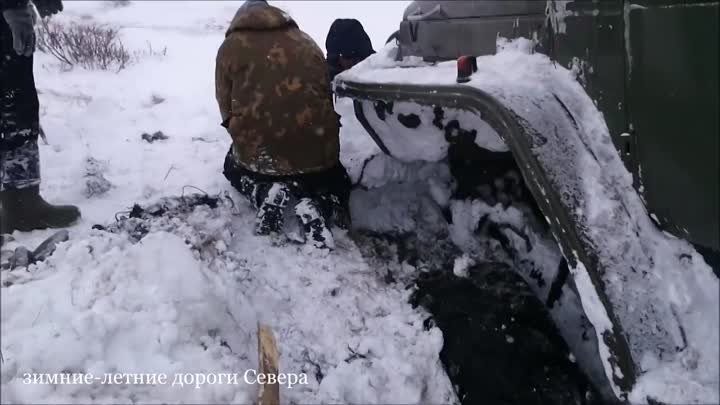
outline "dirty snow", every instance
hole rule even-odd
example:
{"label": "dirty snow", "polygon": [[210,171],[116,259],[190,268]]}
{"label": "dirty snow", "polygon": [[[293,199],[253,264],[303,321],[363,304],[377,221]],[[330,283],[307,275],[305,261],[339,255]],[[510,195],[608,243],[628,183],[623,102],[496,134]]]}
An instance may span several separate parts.
{"label": "dirty snow", "polygon": [[458,277],[468,277],[468,268],[476,264],[474,259],[468,254],[464,254],[459,257],[455,259],[453,270],[454,275]]}

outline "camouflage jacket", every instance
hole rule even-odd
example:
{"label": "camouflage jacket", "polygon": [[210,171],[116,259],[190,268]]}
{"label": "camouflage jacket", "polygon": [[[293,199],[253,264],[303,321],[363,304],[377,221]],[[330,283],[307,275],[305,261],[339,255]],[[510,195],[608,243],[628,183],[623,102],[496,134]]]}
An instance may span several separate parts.
{"label": "camouflage jacket", "polygon": [[239,9],[226,33],[226,37],[218,52],[216,63],[216,95],[223,122],[233,140],[233,150],[238,163],[249,170],[268,175],[293,175],[320,171],[335,166],[339,158],[339,123],[334,109],[327,69],[322,51],[310,37],[300,30],[294,21],[280,9],[258,2],[259,4],[247,4]]}

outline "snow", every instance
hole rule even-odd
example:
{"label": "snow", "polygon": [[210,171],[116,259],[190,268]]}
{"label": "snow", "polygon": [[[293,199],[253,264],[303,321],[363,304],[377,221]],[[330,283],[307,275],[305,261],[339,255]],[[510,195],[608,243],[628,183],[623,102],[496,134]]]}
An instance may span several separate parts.
{"label": "snow", "polygon": [[573,15],[574,13],[567,9],[568,4],[573,2],[575,0],[547,0],[546,14],[553,29],[553,32],[561,34],[565,33],[567,28],[565,18]]}
{"label": "snow", "polygon": [[[218,342],[211,342],[212,348],[204,352],[198,342],[211,339],[207,332],[234,324],[216,293],[188,248],[178,236],[159,232],[149,235],[141,244],[131,245],[126,238],[97,233],[88,238],[63,245],[49,261],[33,269],[34,277],[3,291],[3,349],[4,401],[34,403],[38,401],[65,402],[104,401],[129,401],[132,395],[149,398],[171,398],[176,395],[183,395],[190,401],[249,402],[252,398],[247,388],[236,392],[231,386],[213,386],[214,390],[201,393],[193,388],[179,389],[171,386],[141,387],[119,398],[116,386],[96,385],[92,391],[83,386],[59,385],[53,388],[23,384],[20,379],[10,379],[16,372],[19,378],[24,372],[58,372],[65,370],[101,375],[105,372],[121,371],[131,373],[208,372],[229,371],[240,368],[239,362],[230,356],[221,356],[224,363],[213,357],[222,355]],[[30,303],[27,297],[36,297]]]}
{"label": "snow", "polygon": [[[80,223],[70,228],[70,238],[46,261],[25,269],[2,272],[1,308],[2,400],[11,403],[252,403],[259,387],[242,383],[242,372],[257,368],[255,333],[258,320],[272,327],[280,349],[280,372],[307,374],[308,384],[281,388],[283,403],[452,403],[458,400],[438,358],[443,341],[440,329],[423,327],[428,314],[407,303],[412,290],[401,284],[387,284],[374,259],[365,258],[353,241],[341,231],[335,230],[336,250],[331,253],[281,240],[253,236],[254,212],[222,176],[222,164],[231,140],[220,124],[214,93],[214,58],[228,22],[241,2],[137,2],[120,7],[114,2],[65,2],[66,11],[55,18],[62,21],[97,22],[119,27],[124,45],[132,50],[167,49],[166,55],[147,56],[118,73],[61,68],[51,56],[36,53],[35,72],[40,95],[42,123],[50,145],[41,144],[42,192],[50,202],[78,204],[84,214]],[[365,2],[291,2],[279,2],[321,46],[332,19],[343,16],[361,19],[378,48],[395,28],[406,3],[382,1],[369,8]],[[116,213],[127,213],[135,202],[145,206],[162,198],[203,192],[213,195],[228,192],[234,203],[224,198],[216,210],[201,206],[191,212],[150,222],[150,232],[139,243],[127,235],[89,229],[92,225],[114,223]],[[25,373],[166,373],[168,384],[23,384]],[[337,105],[343,116],[342,159],[356,180],[365,159],[379,152],[342,101]],[[171,385],[174,373],[240,373],[240,384]],[[16,233],[3,250],[23,246],[34,248],[53,231]],[[162,131],[169,139],[149,143],[141,139],[141,134]]]}
{"label": "snow", "polygon": [[636,4],[626,3],[623,7],[624,33],[624,42],[626,53],[626,57],[628,69],[628,75],[632,75],[633,65],[633,50],[631,38],[632,16],[632,12],[638,10],[645,10],[646,7]]}
{"label": "snow", "polygon": [[[576,266],[572,270],[572,274],[580,296],[585,313],[594,327],[597,341],[602,341],[604,334],[612,330],[613,325],[596,291],[593,286],[587,270],[582,262],[578,261]],[[610,361],[611,355],[606,345],[598,345],[600,359],[609,380],[612,381],[614,377],[623,378],[623,373]],[[618,387],[613,384],[611,386],[616,396],[620,397],[622,393]],[[577,252],[573,252],[577,258]]]}
{"label": "snow", "polygon": [[467,254],[464,254],[459,257],[455,259],[453,270],[453,273],[458,277],[468,277],[468,268],[476,263],[473,258]]}
{"label": "snow", "polygon": [[444,229],[442,214],[439,207],[429,192],[427,180],[420,180],[410,181],[405,180],[397,182],[391,182],[371,190],[356,190],[351,197],[351,208],[353,212],[353,226],[358,229],[369,230],[376,232],[396,234],[411,233],[419,233],[422,226],[429,226],[428,234]]}
{"label": "snow", "polygon": [[[362,107],[367,120],[381,137],[383,143],[394,157],[404,162],[412,162],[418,160],[436,162],[446,158],[449,145],[446,139],[445,131],[437,128],[433,123],[434,115],[433,108],[428,106],[419,107],[415,104],[404,102],[394,102],[392,108],[392,114],[386,113],[386,117],[383,121],[378,116],[373,105],[369,103],[363,103]],[[461,110],[443,109],[445,123],[456,120],[460,123],[460,129],[474,128],[477,132],[474,143],[485,149],[498,152],[507,151],[507,147],[497,133],[487,124],[476,116]],[[409,117],[413,116],[419,118],[419,126],[408,128],[397,119],[402,116]],[[393,134],[389,137],[383,137],[383,134]],[[457,130],[450,135],[457,136]]]}
{"label": "snow", "polygon": [[[62,21],[93,21],[120,27],[124,45],[135,51],[167,48],[166,55],[146,56],[120,73],[61,69],[51,56],[36,53],[36,81],[40,90],[41,118],[50,145],[40,145],[44,195],[52,202],[78,204],[84,219],[70,230],[71,236],[48,260],[27,269],[2,273],[1,305],[3,402],[252,403],[258,386],[210,384],[198,388],[156,385],[25,385],[23,373],[239,373],[257,366],[255,332],[258,320],[271,326],[280,347],[280,371],[308,374],[309,384],[281,390],[283,401],[299,403],[448,403],[458,401],[438,359],[443,337],[437,328],[424,329],[426,313],[407,304],[410,291],[401,283],[387,284],[375,258],[366,257],[348,235],[336,230],[333,253],[252,234],[254,213],[222,176],[222,166],[230,141],[220,122],[214,95],[214,59],[228,22],[241,2],[132,2],[120,8],[113,2],[66,2],[66,11],[55,18]],[[578,181],[573,173],[554,173],[553,180],[567,178],[569,195],[584,195],[575,215],[596,230],[602,257],[616,273],[625,275],[628,263],[653,275],[624,290],[621,282],[610,282],[611,291],[633,303],[645,301],[665,311],[661,319],[681,319],[688,348],[662,359],[645,350],[643,373],[629,398],[634,403],[646,403],[648,396],[666,402],[718,402],[718,282],[696,252],[686,243],[656,231],[631,187],[631,179],[617,157],[599,112],[564,68],[554,66],[542,55],[527,55],[527,43],[505,44],[501,54],[478,59],[479,69],[471,83],[530,113],[538,109],[525,103],[529,95],[546,93],[551,85],[581,122],[588,143],[601,164],[585,155],[549,153],[541,157],[579,165],[586,180]],[[444,231],[471,257],[477,246],[465,227],[447,227],[442,210],[449,209],[472,220],[494,207],[449,201],[454,181],[435,149],[426,162],[400,161],[382,154],[355,119],[349,101],[338,99],[337,110],[342,115],[341,158],[359,189],[352,195],[351,205],[355,227],[383,232],[415,232],[429,244],[438,243]],[[456,84],[453,63],[429,67],[417,59],[394,63],[392,46],[382,48],[386,37],[396,30],[405,2],[312,2],[279,2],[322,47],[329,24],[337,17],[358,17],[365,26],[380,53],[343,75],[343,79],[389,83]],[[128,236],[90,230],[93,224],[107,224],[135,203],[147,205],[163,197],[194,193],[229,193],[235,203],[224,200],[216,210],[203,207],[177,217],[153,222],[150,233],[136,244]],[[52,231],[19,234],[4,249],[38,246]],[[520,225],[521,213],[496,211],[496,220]],[[558,259],[556,250],[546,247],[535,252],[540,263]],[[141,134],[161,130],[169,139],[150,143],[141,140]],[[396,270],[410,273],[420,270],[405,264]],[[648,238],[640,242],[631,236],[637,231]],[[630,215],[617,210],[620,200]],[[438,146],[436,136],[425,145]]]}
{"label": "snow", "polygon": [[[298,402],[452,402],[453,391],[438,361],[443,337],[438,329],[424,330],[425,314],[412,309],[407,302],[410,292],[402,286],[386,285],[349,239],[338,232],[338,253],[331,254],[305,245],[289,245],[252,235],[254,218],[251,208],[226,202],[214,210],[201,206],[185,217],[179,215],[150,222],[150,233],[137,244],[126,236],[97,231],[62,245],[50,259],[32,268],[30,273],[3,292],[3,394],[9,402],[128,402],[134,399],[144,402],[249,403],[255,395],[256,385],[205,385],[198,388],[166,385],[125,387],[112,385],[38,387],[21,383],[23,372],[60,372],[64,370],[101,375],[106,372],[143,373],[233,373],[256,368],[254,333],[258,320],[273,327],[281,352],[280,365],[282,373],[308,373],[309,384],[282,391],[283,400]],[[347,360],[353,352],[362,354],[363,360]],[[30,304],[27,296],[37,297]]]}
{"label": "snow", "polygon": [[[564,205],[568,206],[593,246],[604,269],[601,277],[614,314],[622,323],[633,357],[638,360],[655,354],[658,361],[645,363],[647,367],[637,371],[640,377],[628,397],[634,402],[643,403],[649,398],[669,403],[717,403],[720,374],[719,358],[720,306],[718,279],[692,246],[657,229],[632,185],[632,178],[617,154],[601,114],[571,72],[555,64],[545,56],[528,52],[527,41],[501,41],[497,55],[477,58],[478,70],[467,85],[478,88],[494,97],[524,120],[522,124],[531,138],[533,154],[545,170]],[[347,82],[389,84],[456,85],[456,67],[454,61],[432,65],[415,60],[397,63],[394,59],[397,51],[394,45],[389,45],[339,78],[341,88]],[[594,287],[584,278],[582,266],[571,270],[583,298],[585,312],[593,316],[598,335],[608,328],[606,308],[592,298]],[[607,347],[601,347],[601,355],[608,377],[615,375]],[[696,357],[691,353],[698,353],[698,361],[682,360]],[[649,321],[654,327],[644,327]],[[547,218],[558,223],[558,218]]]}

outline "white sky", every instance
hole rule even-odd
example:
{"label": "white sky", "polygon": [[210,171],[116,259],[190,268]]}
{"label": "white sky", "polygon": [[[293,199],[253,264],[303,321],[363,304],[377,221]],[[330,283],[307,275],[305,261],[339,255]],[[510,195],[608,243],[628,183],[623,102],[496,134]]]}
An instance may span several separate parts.
{"label": "white sky", "polygon": [[[159,1],[137,0],[129,7],[115,7],[109,1],[66,1],[66,11],[53,18],[73,20],[83,20],[92,19],[98,22],[104,22],[130,29],[134,28],[175,29],[186,27],[190,29],[202,29],[205,24],[218,24],[222,26],[229,24],[236,10],[245,2],[241,0],[229,1]],[[325,40],[331,24],[336,18],[355,18],[361,22],[371,39],[375,50],[381,49],[385,44],[386,39],[399,28],[403,13],[410,1],[406,0],[363,0],[357,1],[333,0],[298,1],[294,0],[269,0],[270,4],[287,11],[297,22],[302,30],[309,34],[324,51]]]}
{"label": "white sky", "polygon": [[328,30],[333,21],[338,18],[355,18],[361,22],[371,39],[376,51],[384,46],[386,40],[392,33],[398,29],[404,10],[411,1],[376,0],[350,1],[275,1],[270,0],[269,3],[289,12],[298,23],[300,28],[316,40],[323,50]]}

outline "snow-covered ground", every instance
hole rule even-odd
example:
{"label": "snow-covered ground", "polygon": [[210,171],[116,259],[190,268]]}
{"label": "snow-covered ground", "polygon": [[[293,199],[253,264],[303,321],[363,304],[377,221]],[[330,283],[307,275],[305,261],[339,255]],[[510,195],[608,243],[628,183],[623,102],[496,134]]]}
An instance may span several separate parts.
{"label": "snow-covered ground", "polygon": [[[119,6],[114,2],[68,2],[58,20],[105,23],[120,28],[125,46],[132,50],[167,49],[165,56],[148,56],[118,73],[78,69],[63,71],[54,58],[37,52],[35,69],[41,104],[41,119],[50,145],[41,145],[42,191],[48,201],[80,205],[84,219],[70,229],[70,241],[61,245],[51,259],[25,271],[2,272],[2,281],[13,285],[2,288],[2,401],[9,403],[137,402],[148,403],[251,403],[259,387],[245,384],[207,384],[200,387],[171,385],[174,373],[242,373],[257,366],[255,331],[258,320],[273,327],[280,351],[280,372],[307,374],[308,384],[281,389],[282,402],[309,403],[447,403],[457,400],[440,362],[442,332],[422,326],[427,314],[410,306],[405,285],[384,283],[384,277],[345,234],[337,234],[337,250],[329,253],[252,235],[253,211],[222,176],[222,162],[231,141],[220,123],[214,92],[214,61],[228,23],[242,2],[137,2]],[[276,2],[289,11],[323,48],[326,32],[334,17],[359,17],[378,48],[395,28],[406,2],[291,2]],[[135,202],[145,206],[162,198],[197,193],[199,189],[213,195],[226,192],[235,202],[224,201],[216,210],[201,207],[169,225],[160,221],[140,243],[133,243],[125,236],[91,229],[92,224],[113,224],[116,213],[128,211]],[[25,373],[64,373],[166,373],[170,380],[157,386],[118,384],[45,385],[23,384]],[[343,116],[343,160],[354,175],[365,159],[378,151],[351,116],[351,106],[344,100],[338,106]],[[32,248],[52,233],[48,230],[16,235],[3,249],[22,245]],[[150,144],[141,139],[141,134],[161,131],[170,138]],[[96,184],[100,173],[112,186],[88,192],[88,179]]]}

